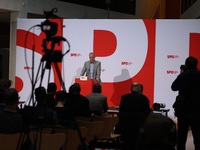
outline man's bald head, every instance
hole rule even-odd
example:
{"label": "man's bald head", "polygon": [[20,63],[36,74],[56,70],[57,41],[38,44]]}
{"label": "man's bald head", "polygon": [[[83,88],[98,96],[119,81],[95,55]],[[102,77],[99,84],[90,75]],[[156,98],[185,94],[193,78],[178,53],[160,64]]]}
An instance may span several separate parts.
{"label": "man's bald head", "polygon": [[137,82],[133,82],[131,85],[131,89],[130,87],[131,92],[136,91],[137,92],[141,92],[141,85]]}

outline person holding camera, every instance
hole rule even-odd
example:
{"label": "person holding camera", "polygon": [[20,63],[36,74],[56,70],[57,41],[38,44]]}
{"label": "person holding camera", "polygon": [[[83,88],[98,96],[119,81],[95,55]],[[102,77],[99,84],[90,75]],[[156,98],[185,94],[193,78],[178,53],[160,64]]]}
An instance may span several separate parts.
{"label": "person holding camera", "polygon": [[194,141],[195,150],[200,150],[200,127],[199,129],[200,123],[200,72],[197,68],[198,60],[194,57],[190,56],[185,60],[185,64],[183,72],[179,74],[172,84],[170,88],[174,91],[178,91],[179,92],[175,102],[173,106],[175,110],[175,115],[177,116],[178,126],[178,139],[177,150],[185,150],[186,148],[187,135],[188,133],[189,127],[191,127],[193,137]]}

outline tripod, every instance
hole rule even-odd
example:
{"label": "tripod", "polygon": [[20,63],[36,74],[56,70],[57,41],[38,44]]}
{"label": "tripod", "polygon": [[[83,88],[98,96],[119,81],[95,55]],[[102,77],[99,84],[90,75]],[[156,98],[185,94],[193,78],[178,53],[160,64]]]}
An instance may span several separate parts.
{"label": "tripod", "polygon": [[[41,76],[39,85],[41,88],[44,77],[44,75],[46,70],[49,70],[48,79],[48,84],[50,80],[50,78],[52,65],[54,65],[56,74],[57,74],[59,82],[62,87],[63,90],[66,91],[64,82],[62,78],[61,71],[60,71],[58,63],[63,61],[62,60],[63,56],[69,52],[70,50],[70,45],[68,41],[64,38],[61,36],[54,36],[57,34],[58,28],[58,24],[49,20],[49,17],[53,16],[53,18],[60,18],[55,15],[52,13],[57,12],[57,8],[53,8],[51,12],[45,12],[46,17],[47,19],[40,25],[35,25],[41,27],[42,33],[43,31],[46,35],[46,39],[43,40],[42,45],[44,54],[41,59],[38,68],[37,73],[35,79],[34,76],[34,50],[33,48],[32,63],[32,68],[33,66],[32,73],[32,82],[31,80],[32,86],[32,94],[29,102],[29,106],[24,108],[23,110],[23,114],[25,114],[28,124],[27,132],[28,134],[30,130],[29,128],[29,124],[30,126],[32,121],[32,117],[38,117],[34,115],[37,114],[35,108],[34,93],[35,87],[38,80],[39,82],[39,75],[41,72]],[[54,45],[58,44],[58,45],[63,41],[67,42],[69,48],[63,55],[61,51],[62,50],[56,50]],[[80,139],[81,149],[85,150],[85,148],[84,141],[79,128],[78,124],[73,119],[74,123],[74,129],[77,130],[78,135]],[[37,125],[35,129],[40,129],[40,134],[42,131],[42,126]],[[29,107],[31,102],[32,102],[33,106]],[[41,119],[40,115],[38,119]],[[40,143],[41,141],[41,137],[39,141]],[[49,46],[50,43],[50,48],[48,48]],[[39,142],[39,146],[40,148],[40,144]]]}
{"label": "tripod", "polygon": [[65,85],[63,80],[62,77],[61,73],[58,66],[57,62],[52,62],[46,62],[46,65],[44,67],[44,62],[46,61],[42,60],[44,59],[42,58],[39,65],[38,71],[36,77],[37,80],[39,73],[40,69],[41,71],[41,75],[40,86],[42,86],[42,84],[44,76],[46,69],[50,70],[49,71],[48,78],[48,84],[50,81],[51,67],[51,66],[50,67],[50,68],[48,67],[49,63],[50,63],[50,66],[51,64],[52,63],[53,63],[55,67],[57,75],[58,75],[59,79],[61,85],[63,90],[66,91]]}
{"label": "tripod", "polygon": [[[42,86],[42,84],[45,72],[47,69],[49,70],[47,84],[47,86],[50,81],[50,79],[52,64],[53,64],[55,68],[55,71],[57,75],[61,86],[64,91],[66,91],[65,85],[63,80],[62,77],[61,71],[59,70],[58,63],[63,61],[62,60],[63,56],[69,52],[69,50],[62,54],[61,50],[56,50],[54,49],[56,44],[60,44],[61,41],[66,41],[68,44],[69,46],[69,42],[64,38],[60,36],[57,36],[53,37],[47,37],[47,38],[43,40],[43,45],[42,43],[44,55],[42,57],[40,61],[40,63],[37,72],[35,80],[35,82],[33,78],[32,87],[32,95],[31,97],[33,106],[35,106],[34,95],[33,91],[34,91],[36,84],[38,80],[39,73],[41,72],[41,75],[40,82],[39,86]],[[47,48],[47,44],[50,43],[51,45],[50,49]],[[29,105],[31,101],[30,99],[29,103]]]}

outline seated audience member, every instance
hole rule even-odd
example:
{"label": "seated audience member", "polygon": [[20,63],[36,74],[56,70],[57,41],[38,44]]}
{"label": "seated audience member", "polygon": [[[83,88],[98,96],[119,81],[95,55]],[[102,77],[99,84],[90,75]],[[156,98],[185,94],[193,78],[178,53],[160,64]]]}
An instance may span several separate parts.
{"label": "seated audience member", "polygon": [[143,85],[141,84],[139,84],[139,91],[142,95],[143,91]]}
{"label": "seated audience member", "polygon": [[4,109],[5,107],[5,90],[9,89],[11,87],[12,81],[8,79],[1,79],[0,82],[0,110]]}
{"label": "seated audience member", "polygon": [[176,126],[173,120],[161,114],[155,114],[151,113],[147,118],[144,123],[144,125],[141,129],[139,133],[138,143],[137,150],[175,150],[175,149],[177,142],[177,135]]}
{"label": "seated audience member", "polygon": [[136,82],[135,82],[131,85],[130,89],[131,93],[125,94],[121,96],[121,99],[119,107],[119,113],[125,112],[132,113],[136,113],[140,112],[145,114],[146,117],[150,112],[149,99],[145,95],[141,95],[140,93],[141,87],[140,87],[141,85]]}
{"label": "seated audience member", "polygon": [[92,93],[87,95],[86,97],[89,101],[89,105],[91,112],[95,115],[101,116],[105,113],[106,113],[108,109],[107,98],[106,96],[101,93],[102,91],[101,85],[98,83],[93,85]]}
{"label": "seated audience member", "polygon": [[55,111],[47,106],[46,106],[45,102],[46,98],[46,89],[43,87],[39,87],[35,89],[35,97],[37,104],[35,108],[34,107],[33,123],[33,124],[38,125],[55,125],[57,122],[57,115]]}
{"label": "seated audience member", "polygon": [[19,96],[17,90],[13,88],[12,88],[5,90],[5,108],[2,110],[0,110],[0,133],[15,133],[20,132],[24,130],[24,125],[22,115],[18,112],[18,108]]}
{"label": "seated audience member", "polygon": [[119,134],[121,134],[122,141],[123,139],[125,143],[124,145],[124,149],[127,150],[131,149],[135,149],[137,136],[139,132],[140,127],[143,125],[143,122],[146,116],[150,114],[151,110],[150,112],[149,100],[145,95],[140,93],[141,92],[141,88],[139,83],[135,82],[131,85],[130,91],[131,89],[131,93],[126,94],[121,96],[121,99],[119,107],[119,112],[118,117],[119,115],[119,120],[115,128],[115,129],[114,133]]}
{"label": "seated audience member", "polygon": [[54,108],[55,104],[56,106],[55,94],[57,89],[57,85],[53,82],[52,82],[48,84],[47,89],[46,101],[46,105],[51,108]]}
{"label": "seated audience member", "polygon": [[58,122],[57,122],[59,125],[66,126],[70,127],[73,126],[74,118],[70,111],[65,107],[64,106],[66,98],[66,94],[68,94],[64,91],[57,91],[55,95],[56,97],[57,104],[54,108],[54,109],[57,114],[57,118]]}
{"label": "seated audience member", "polygon": [[86,117],[90,117],[91,115],[91,114],[89,106],[89,102],[87,98],[80,94],[81,89],[80,85],[81,84],[75,83],[71,85],[69,89],[69,93],[67,95],[65,105],[75,117],[77,116]]}

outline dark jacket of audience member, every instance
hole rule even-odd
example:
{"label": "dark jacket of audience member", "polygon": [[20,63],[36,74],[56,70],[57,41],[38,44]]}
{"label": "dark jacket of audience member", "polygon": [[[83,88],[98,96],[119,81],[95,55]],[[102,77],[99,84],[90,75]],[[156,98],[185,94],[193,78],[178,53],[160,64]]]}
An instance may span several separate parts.
{"label": "dark jacket of audience member", "polygon": [[56,92],[56,98],[57,104],[54,108],[54,109],[57,114],[57,124],[68,127],[73,127],[74,125],[75,118],[74,117],[71,113],[69,109],[66,107],[64,107],[65,102],[66,98],[66,94],[68,94],[64,91],[60,91]]}
{"label": "dark jacket of audience member", "polygon": [[125,150],[134,149],[136,145],[136,142],[137,136],[139,132],[140,127],[142,126],[145,118],[151,111],[150,112],[149,99],[143,94],[141,94],[141,89],[140,84],[136,83],[133,83],[131,86],[131,93],[126,94],[122,96],[121,95],[121,99],[119,107],[119,112],[118,117],[119,115],[119,120],[115,128],[115,133],[120,134],[121,134],[121,137],[124,141],[125,142],[124,147]]}
{"label": "dark jacket of audience member", "polygon": [[79,84],[78,83],[74,83],[74,84],[70,86],[69,91],[69,93],[67,94],[65,106],[66,107],[69,109],[74,116],[80,116],[87,117],[91,116],[91,114],[89,106],[89,102],[87,98],[80,94],[81,89]]}
{"label": "dark jacket of audience member", "polygon": [[98,84],[94,84],[93,87],[92,93],[87,95],[86,97],[89,101],[89,105],[91,112],[95,115],[101,116],[105,113],[107,112],[108,108],[107,100],[107,96],[106,96],[101,93],[102,91],[101,85],[97,83]]}
{"label": "dark jacket of audience member", "polygon": [[0,133],[15,133],[24,131],[24,125],[22,116],[18,111],[18,106],[19,98],[18,93],[15,88],[11,88],[6,90],[5,91],[5,104],[6,104],[4,109],[2,110],[0,110]]}
{"label": "dark jacket of audience member", "polygon": [[131,86],[131,93],[126,94],[121,96],[121,99],[119,107],[119,113],[124,113],[122,112],[129,113],[143,113],[146,117],[150,112],[150,105],[149,105],[150,103],[148,97],[147,97],[143,94],[140,93],[140,84],[134,83]]}
{"label": "dark jacket of audience member", "polygon": [[46,91],[44,87],[39,87],[35,89],[35,96],[37,103],[37,104],[34,110],[34,119],[33,119],[36,124],[43,125],[47,124],[48,125],[52,125],[56,124],[57,119],[57,115],[55,111],[47,106],[46,106],[45,102],[46,98]]}

